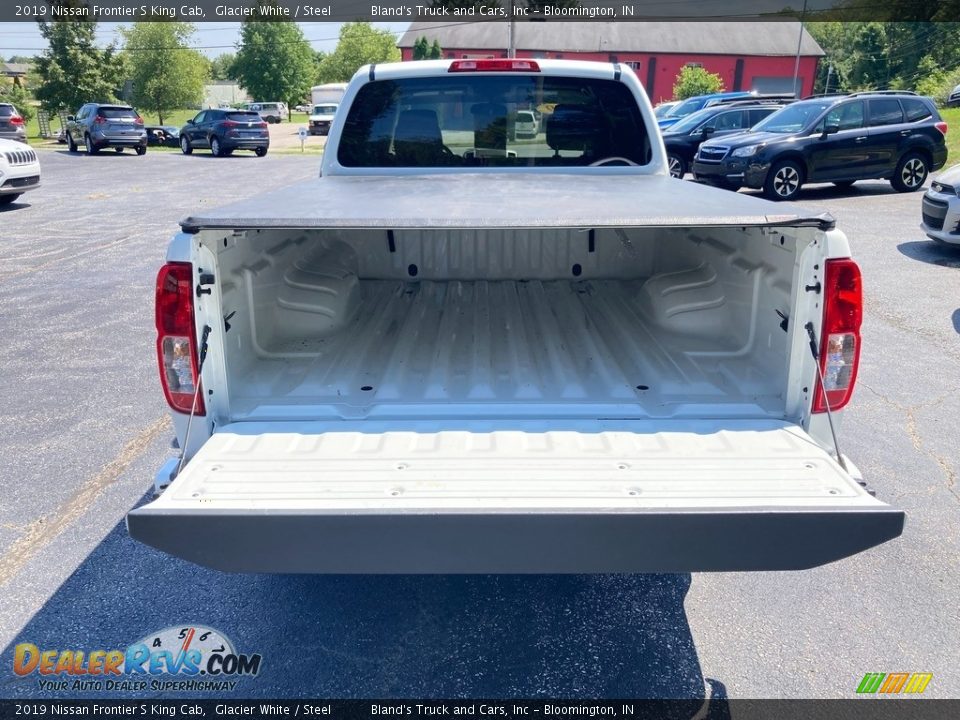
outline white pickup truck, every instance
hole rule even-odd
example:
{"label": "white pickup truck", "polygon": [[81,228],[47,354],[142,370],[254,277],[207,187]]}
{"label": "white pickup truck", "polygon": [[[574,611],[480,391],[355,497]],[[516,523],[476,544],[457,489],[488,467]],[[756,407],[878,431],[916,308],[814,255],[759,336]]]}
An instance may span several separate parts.
{"label": "white pickup truck", "polygon": [[[158,498],[127,516],[135,539],[203,565],[228,571],[364,573],[528,573],[806,569],[862,551],[901,534],[905,514],[875,499],[831,432],[854,388],[860,352],[861,278],[846,239],[828,215],[671,179],[650,102],[632,70],[617,64],[499,59],[439,61],[369,66],[356,73],[330,130],[320,178],[248,201],[188,216],[172,242],[156,283],[157,360],[183,456],[167,463],[155,478]],[[535,110],[543,119],[533,138],[509,139],[509,117]]]}

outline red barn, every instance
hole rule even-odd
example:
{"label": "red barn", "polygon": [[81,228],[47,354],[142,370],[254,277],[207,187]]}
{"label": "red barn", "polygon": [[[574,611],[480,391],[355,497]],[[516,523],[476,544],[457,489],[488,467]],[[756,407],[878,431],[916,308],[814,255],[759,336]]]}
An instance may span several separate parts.
{"label": "red barn", "polygon": [[[515,27],[516,56],[523,58],[559,58],[618,62],[630,65],[641,80],[654,104],[672,98],[672,88],[681,69],[687,65],[699,65],[721,76],[726,90],[756,90],[762,93],[789,93],[794,91],[794,69],[799,41],[800,53],[798,84],[801,96],[812,94],[819,58],[826,54],[798,21],[744,22],[516,22]],[[438,41],[446,58],[507,57],[508,23],[498,22],[432,23],[414,22],[398,43],[403,60],[412,60],[413,44],[422,36]]]}

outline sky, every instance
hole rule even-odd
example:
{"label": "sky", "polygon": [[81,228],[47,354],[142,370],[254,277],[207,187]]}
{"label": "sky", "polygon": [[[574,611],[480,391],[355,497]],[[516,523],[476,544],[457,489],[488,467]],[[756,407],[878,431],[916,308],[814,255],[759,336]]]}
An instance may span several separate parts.
{"label": "sky", "polygon": [[[46,44],[36,24],[23,22],[0,22],[0,57],[5,60],[12,55],[34,56],[46,49]],[[200,23],[196,25],[193,45],[211,58],[223,53],[235,52],[239,36],[240,22]],[[318,23],[300,22],[299,24],[312,48],[316,50],[331,51],[335,48],[342,23]],[[119,37],[119,29],[124,23],[100,22],[97,28],[97,42],[104,47]],[[399,38],[409,25],[408,21],[396,23],[372,23],[376,27],[391,31]]]}

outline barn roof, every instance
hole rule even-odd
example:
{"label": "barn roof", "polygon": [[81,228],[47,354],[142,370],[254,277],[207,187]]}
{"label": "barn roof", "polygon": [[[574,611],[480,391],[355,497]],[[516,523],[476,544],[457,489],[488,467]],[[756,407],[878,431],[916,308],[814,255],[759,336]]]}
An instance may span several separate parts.
{"label": "barn roof", "polygon": [[[624,52],[695,54],[792,56],[796,54],[801,25],[797,20],[770,22],[679,22],[519,22],[515,24],[516,48],[522,50],[539,51],[611,53]],[[400,48],[411,47],[419,37],[426,36],[431,42],[436,39],[442,48],[485,49],[506,49],[508,24],[497,22],[413,22],[397,44]],[[802,29],[801,56],[824,56],[824,52],[810,34]]]}

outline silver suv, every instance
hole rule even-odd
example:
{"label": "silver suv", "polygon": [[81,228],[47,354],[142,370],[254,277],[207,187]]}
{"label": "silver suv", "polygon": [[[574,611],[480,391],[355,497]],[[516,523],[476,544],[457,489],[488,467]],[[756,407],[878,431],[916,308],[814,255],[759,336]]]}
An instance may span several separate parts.
{"label": "silver suv", "polygon": [[87,103],[81,107],[75,116],[69,116],[66,128],[66,139],[69,150],[75,153],[82,144],[88,154],[93,155],[102,149],[112,147],[118,154],[125,148],[134,148],[138,156],[147,152],[147,137],[143,120],[133,108],[125,105],[94,103]]}
{"label": "silver suv", "polygon": [[0,103],[0,138],[14,140],[25,143],[27,143],[24,119],[12,104],[4,103]]}

